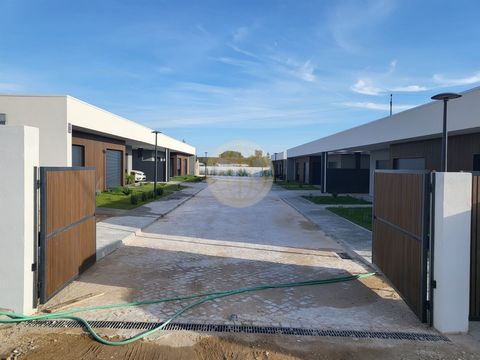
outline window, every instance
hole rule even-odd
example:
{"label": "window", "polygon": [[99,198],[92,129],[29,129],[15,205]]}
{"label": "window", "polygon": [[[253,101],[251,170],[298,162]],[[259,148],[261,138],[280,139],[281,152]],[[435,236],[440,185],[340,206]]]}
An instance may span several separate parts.
{"label": "window", "polygon": [[425,170],[425,159],[423,158],[397,158],[399,159],[394,159],[393,165],[394,169],[401,170]]}
{"label": "window", "polygon": [[187,175],[188,171],[188,160],[186,159],[184,159],[184,175]]}
{"label": "window", "polygon": [[378,169],[389,169],[390,165],[390,160],[376,160],[376,164],[375,168]]}
{"label": "window", "polygon": [[473,171],[480,171],[480,154],[474,154],[473,157]]}
{"label": "window", "polygon": [[177,158],[177,176],[181,176],[181,159],[179,158]]}
{"label": "window", "polygon": [[72,166],[84,167],[85,165],[85,161],[84,146],[78,145],[72,145]]}

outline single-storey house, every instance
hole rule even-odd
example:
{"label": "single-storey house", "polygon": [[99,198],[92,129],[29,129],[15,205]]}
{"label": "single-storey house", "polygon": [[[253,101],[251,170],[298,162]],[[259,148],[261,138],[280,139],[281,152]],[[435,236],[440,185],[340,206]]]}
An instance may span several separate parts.
{"label": "single-storey house", "polygon": [[[57,96],[0,95],[0,125],[26,125],[39,128],[40,138],[40,165],[61,167],[80,166],[94,166],[96,170],[96,189],[103,190],[125,184],[125,174],[133,170],[139,170],[145,172],[148,181],[154,179],[154,157],[155,136],[149,128],[67,95]],[[195,147],[161,133],[158,136],[158,181],[167,181],[172,176],[193,174],[195,165]]]}
{"label": "single-storey house", "polygon": [[[376,169],[440,170],[443,101],[432,101],[393,115],[288,149],[280,161],[286,162],[281,175],[287,180],[319,185],[326,192],[349,193],[373,193],[373,174]],[[462,98],[448,101],[448,171],[480,171],[480,87],[462,92]],[[274,153],[272,159],[274,167],[279,165]]]}

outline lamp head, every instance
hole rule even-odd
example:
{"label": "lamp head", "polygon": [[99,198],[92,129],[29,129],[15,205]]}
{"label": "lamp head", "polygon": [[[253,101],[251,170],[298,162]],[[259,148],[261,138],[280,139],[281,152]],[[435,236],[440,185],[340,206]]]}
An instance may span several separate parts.
{"label": "lamp head", "polygon": [[431,97],[432,100],[449,100],[459,98],[463,96],[461,94],[453,93],[441,93]]}

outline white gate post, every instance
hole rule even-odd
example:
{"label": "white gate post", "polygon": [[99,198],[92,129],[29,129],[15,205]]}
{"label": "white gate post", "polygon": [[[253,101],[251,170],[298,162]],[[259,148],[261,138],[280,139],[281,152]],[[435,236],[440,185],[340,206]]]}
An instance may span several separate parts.
{"label": "white gate post", "polygon": [[0,239],[0,307],[22,313],[28,314],[33,312],[34,294],[34,274],[31,267],[34,262],[34,246],[37,233],[34,224],[34,167],[39,165],[39,129],[25,126],[0,126]]}
{"label": "white gate post", "polygon": [[434,228],[433,274],[436,285],[433,297],[433,326],[442,333],[463,333],[468,331],[469,303],[470,251],[472,174],[468,173],[439,173],[435,173],[434,214],[433,224]]}

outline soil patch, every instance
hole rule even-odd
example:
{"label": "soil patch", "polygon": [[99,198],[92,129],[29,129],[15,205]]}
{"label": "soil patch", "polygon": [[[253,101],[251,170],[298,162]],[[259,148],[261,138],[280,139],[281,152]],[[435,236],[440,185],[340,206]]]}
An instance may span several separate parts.
{"label": "soil patch", "polygon": [[[119,359],[132,360],[136,359],[207,360],[262,360],[331,359],[354,360],[387,359],[391,360],[418,359],[472,360],[479,359],[477,348],[453,343],[435,342],[391,341],[374,339],[326,338],[244,334],[227,334],[219,336],[201,335],[190,332],[179,332],[167,333],[154,340],[140,341],[124,346],[105,346],[91,339],[88,335],[63,331],[59,329],[52,331],[46,329],[36,330],[15,326],[8,329],[0,329],[0,359],[86,359],[98,359],[102,360]],[[109,337],[114,340],[119,338]]]}

